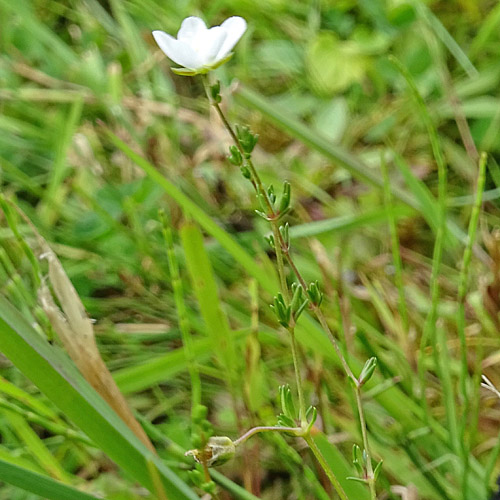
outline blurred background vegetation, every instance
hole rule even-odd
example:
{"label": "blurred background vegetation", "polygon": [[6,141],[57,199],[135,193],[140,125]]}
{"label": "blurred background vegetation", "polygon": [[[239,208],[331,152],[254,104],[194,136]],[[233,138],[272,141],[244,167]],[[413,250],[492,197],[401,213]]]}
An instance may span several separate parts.
{"label": "blurred background vegetation", "polygon": [[[379,486],[380,498],[485,500],[496,479],[500,406],[493,394],[478,389],[482,371],[499,386],[500,198],[500,3],[488,0],[409,1],[405,0],[217,0],[207,1],[113,0],[0,0],[0,180],[3,194],[23,210],[59,256],[95,324],[100,352],[135,410],[183,449],[189,449],[189,383],[158,210],[166,209],[172,223],[190,323],[194,333],[203,384],[203,400],[216,433],[234,438],[252,425],[275,423],[278,386],[294,380],[288,340],[268,309],[274,292],[264,286],[267,275],[277,282],[267,244],[268,224],[255,216],[256,200],[246,180],[226,159],[230,139],[208,107],[199,79],[175,76],[150,35],[154,28],[175,34],[185,16],[198,15],[214,26],[233,14],[245,17],[249,26],[231,61],[216,71],[225,89],[223,103],[233,121],[248,124],[261,137],[254,159],[266,183],[279,187],[286,178],[292,185],[294,211],[290,214],[294,255],[308,282],[319,279],[326,293],[324,310],[335,330],[343,317],[346,343],[354,360],[379,357],[378,383],[365,394],[368,428],[375,458],[385,460]],[[56,412],[7,359],[0,360],[0,457],[117,500],[149,497],[100,452],[83,441],[52,432],[25,417],[35,402],[7,389],[9,381]],[[255,280],[217,239],[205,234],[205,244],[216,278],[221,307],[236,343],[234,366],[241,382],[238,415],[232,409],[216,351],[205,341],[208,331],[176,232],[190,217],[108,137],[109,129],[176,186],[256,259],[259,315],[257,326],[252,321]],[[256,437],[219,471],[263,499],[326,498],[333,493],[306,450],[284,436]],[[322,336],[308,319],[299,333],[305,393],[319,411],[318,427],[325,432],[324,452],[332,462],[343,460],[350,476],[350,449],[360,436],[349,387]],[[447,355],[435,345],[426,350],[427,409],[419,405],[417,362],[422,328],[430,307],[429,285],[435,235],[432,219],[436,209],[437,170],[425,126],[404,79],[389,59],[392,53],[411,73],[437,128],[448,169],[447,209],[452,226],[444,250],[438,311]],[[478,151],[488,152],[486,187],[466,306],[466,328],[472,405],[466,413],[458,395],[459,345],[455,321],[460,267],[478,172]],[[30,264],[4,220],[0,218],[0,290],[41,331],[49,331],[29,277]],[[463,418],[463,446],[471,457],[467,474],[448,434],[446,396],[437,363],[444,358],[458,420]],[[408,317],[404,319],[395,282],[388,211],[397,223]],[[422,203],[415,209],[396,196],[388,205],[382,187],[381,154],[387,159],[391,185]],[[339,158],[345,152],[367,172],[369,182],[354,175]],[[38,497],[3,484],[1,499],[18,500]],[[159,451],[174,469],[179,464],[157,442]],[[57,414],[57,421],[70,430],[72,424]],[[305,140],[303,124],[317,142]],[[467,492],[461,483],[465,473],[470,478]],[[22,233],[30,237],[29,227],[21,225]],[[222,499],[234,497],[222,490]]]}

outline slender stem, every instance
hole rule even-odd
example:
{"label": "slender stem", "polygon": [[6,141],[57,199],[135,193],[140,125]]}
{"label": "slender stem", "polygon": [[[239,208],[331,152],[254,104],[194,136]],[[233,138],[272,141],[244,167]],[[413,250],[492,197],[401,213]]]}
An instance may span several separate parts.
{"label": "slender stem", "polygon": [[44,417],[29,410],[23,408],[0,397],[0,408],[10,411],[19,415],[29,422],[42,426],[53,434],[63,436],[68,439],[80,442],[88,446],[95,447],[94,442],[85,435],[58,423],[54,422],[49,419]]}
{"label": "slender stem", "polygon": [[466,494],[469,475],[469,455],[471,439],[466,440],[466,428],[470,424],[469,417],[472,403],[472,399],[469,395],[467,388],[467,381],[469,377],[465,328],[465,306],[470,265],[472,254],[472,247],[474,243],[481,210],[481,205],[485,182],[487,155],[483,152],[480,156],[475,199],[469,223],[467,244],[463,256],[459,281],[458,296],[457,321],[457,329],[460,341],[461,366],[459,380],[459,388],[462,399],[463,408],[460,425],[459,441],[462,445],[462,455],[464,470],[462,483],[463,487],[464,499]]}
{"label": "slender stem", "polygon": [[297,389],[299,400],[299,416],[302,427],[307,427],[305,400],[302,387],[302,383],[300,371],[298,363],[297,349],[297,345],[295,335],[295,328],[291,326],[288,328],[291,338],[292,354],[295,374],[296,380]]}
{"label": "slender stem", "polygon": [[209,88],[208,77],[203,74],[203,82],[207,97],[210,103],[215,109],[224,126],[230,135],[233,141],[241,154],[246,166],[249,168],[254,186],[258,194],[261,194],[266,204],[275,242],[275,250],[277,261],[277,266],[280,280],[281,292],[288,302],[289,295],[284,266],[282,246],[278,243],[281,239],[277,217],[277,212],[275,211],[268,194],[265,189],[261,179],[251,159],[247,157],[246,153],[242,147],[241,143],[226,117],[219,104],[212,99]]}
{"label": "slender stem", "polygon": [[399,300],[398,303],[398,309],[400,314],[404,336],[403,341],[405,345],[407,341],[409,327],[408,312],[402,274],[402,262],[400,250],[400,244],[397,231],[396,219],[394,213],[393,197],[390,187],[390,180],[384,154],[381,154],[381,168],[384,181],[384,204],[386,209],[389,226],[393,259],[395,272],[395,281],[398,291]]}
{"label": "slender stem", "polygon": [[336,477],[334,473],[325,459],[320,450],[310,435],[305,435],[304,439],[313,453],[328,477],[338,494],[341,500],[349,500],[342,486]]}
{"label": "slender stem", "polygon": [[290,297],[288,287],[286,280],[284,263],[282,246],[280,241],[282,240],[277,221],[273,220],[271,223],[275,244],[275,249],[277,264],[278,272],[280,280],[281,291],[286,301],[289,302]]}
{"label": "slender stem", "polygon": [[303,429],[299,427],[270,426],[259,426],[251,429],[244,434],[233,442],[234,446],[236,447],[247,441],[251,437],[256,434],[260,433],[271,432],[279,432],[290,433],[294,434],[298,436],[302,435]]}
{"label": "slender stem", "polygon": [[[361,389],[356,378],[349,366],[339,344],[335,338],[320,307],[312,303],[313,310],[324,331],[326,332],[340,360],[346,375],[355,383],[356,402],[360,421],[360,425],[362,434],[363,444],[367,457],[367,465],[368,483],[372,500],[376,500],[375,479],[374,481],[373,469],[371,461],[371,456],[367,434],[366,422],[361,397]],[[290,266],[296,275],[297,278],[304,288],[306,283],[288,251],[285,254]]]}
{"label": "slender stem", "polygon": [[362,435],[363,445],[366,455],[366,462],[367,480],[370,490],[371,500],[376,500],[376,494],[375,481],[370,451],[369,450],[369,444],[368,440],[366,424],[362,402],[361,395],[361,388],[358,384],[355,391],[357,404],[359,415],[361,430]]}
{"label": "slender stem", "polygon": [[[268,194],[265,189],[258,173],[250,158],[248,158],[237,136],[223,112],[218,103],[212,99],[208,82],[208,78],[204,75],[203,82],[207,96],[242,156],[251,174],[252,182],[258,194],[262,195],[268,211],[267,215],[273,231],[277,264],[280,281],[281,291],[287,302],[289,301],[289,292],[286,280],[283,255],[287,260],[305,291],[308,287],[295,265],[279,230],[279,213],[275,211]],[[308,434],[303,436],[315,456],[342,500],[349,500],[342,487],[312,438]],[[292,329],[291,334],[292,346],[292,353],[294,360],[294,367],[300,404],[301,422],[302,426],[306,425],[305,416],[305,405],[300,374],[298,367],[297,352],[295,336]],[[321,323],[327,326],[327,332],[347,374],[352,380],[356,380],[345,359],[336,340],[333,336],[319,307],[313,305],[316,314]],[[262,427],[261,430],[252,430],[237,440],[235,445],[257,432],[274,431],[287,431],[285,427],[276,428]],[[305,430],[300,428],[303,433]]]}
{"label": "slender stem", "polygon": [[[210,475],[209,467],[208,467],[206,458],[202,455],[205,455],[202,452],[202,454],[201,460],[204,473],[205,482],[208,483],[212,481],[212,479]],[[219,500],[219,497],[217,491],[214,491],[214,492],[210,494],[211,498],[214,500]]]}

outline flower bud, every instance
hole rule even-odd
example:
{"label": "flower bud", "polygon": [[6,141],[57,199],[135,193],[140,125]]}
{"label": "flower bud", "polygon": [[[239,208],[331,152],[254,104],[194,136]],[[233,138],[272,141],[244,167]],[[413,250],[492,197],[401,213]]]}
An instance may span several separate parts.
{"label": "flower bud", "polygon": [[185,456],[193,456],[194,460],[199,463],[205,463],[209,467],[219,466],[231,459],[235,454],[235,447],[233,442],[229,437],[223,436],[212,436],[208,441],[204,449],[202,450],[196,449],[190,450],[185,453]]}
{"label": "flower bud", "polygon": [[372,376],[377,364],[377,358],[375,357],[371,357],[373,358],[368,359],[365,364],[359,377],[358,378],[358,382],[359,386],[361,386],[365,384],[371,377]]}

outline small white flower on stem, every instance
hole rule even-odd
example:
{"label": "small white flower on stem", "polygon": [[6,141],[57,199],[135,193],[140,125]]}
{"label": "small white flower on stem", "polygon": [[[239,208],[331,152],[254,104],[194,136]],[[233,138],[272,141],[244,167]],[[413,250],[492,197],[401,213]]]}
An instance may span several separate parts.
{"label": "small white flower on stem", "polygon": [[246,22],[243,18],[236,16],[227,19],[219,26],[207,28],[203,20],[197,17],[187,17],[182,23],[177,35],[177,39],[162,31],[153,31],[153,36],[160,49],[173,61],[181,66],[181,68],[171,68],[177,74],[188,76],[205,73],[225,63],[232,55],[231,51],[244,33],[247,26]]}

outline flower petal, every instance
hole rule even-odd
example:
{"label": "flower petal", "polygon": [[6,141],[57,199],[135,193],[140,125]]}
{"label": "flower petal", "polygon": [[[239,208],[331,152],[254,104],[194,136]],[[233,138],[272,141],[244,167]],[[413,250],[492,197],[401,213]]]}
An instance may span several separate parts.
{"label": "flower petal", "polygon": [[209,65],[215,62],[222,46],[226,39],[227,35],[227,31],[220,26],[216,26],[203,33],[199,40],[200,44],[196,51],[204,65]]}
{"label": "flower petal", "polygon": [[197,69],[204,65],[203,64],[198,55],[189,45],[177,40],[170,35],[162,31],[157,30],[153,32],[153,36],[160,49],[174,62],[184,67],[192,69]]}
{"label": "flower petal", "polygon": [[177,35],[178,40],[187,44],[191,46],[195,46],[197,41],[207,30],[205,23],[202,19],[194,16],[192,16],[183,20],[183,21]]}
{"label": "flower petal", "polygon": [[238,16],[234,16],[229,18],[222,23],[220,27],[224,29],[227,33],[226,38],[222,46],[217,55],[216,59],[219,60],[226,57],[239,40],[246,30],[247,26],[246,21],[242,18]]}

